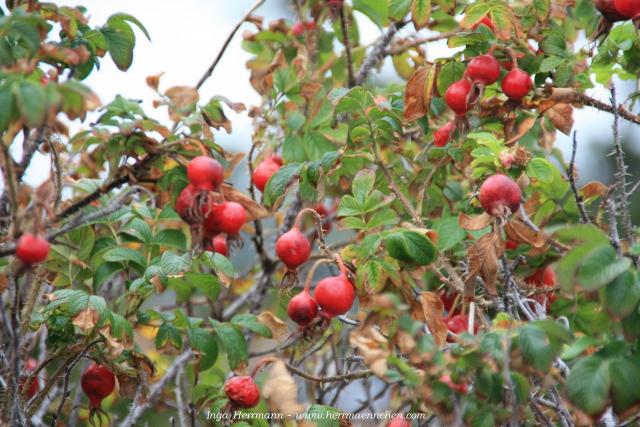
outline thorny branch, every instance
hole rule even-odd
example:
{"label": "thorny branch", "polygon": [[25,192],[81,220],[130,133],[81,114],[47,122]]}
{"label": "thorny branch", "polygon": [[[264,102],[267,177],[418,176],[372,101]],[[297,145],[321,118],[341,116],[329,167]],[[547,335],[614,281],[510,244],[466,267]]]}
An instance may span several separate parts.
{"label": "thorny branch", "polygon": [[573,136],[572,149],[572,153],[570,163],[567,169],[567,175],[569,180],[570,186],[574,195],[575,200],[578,207],[582,223],[589,223],[590,221],[588,216],[584,205],[584,201],[581,195],[579,194],[576,183],[576,174],[575,165],[577,149],[577,131],[574,131]]}

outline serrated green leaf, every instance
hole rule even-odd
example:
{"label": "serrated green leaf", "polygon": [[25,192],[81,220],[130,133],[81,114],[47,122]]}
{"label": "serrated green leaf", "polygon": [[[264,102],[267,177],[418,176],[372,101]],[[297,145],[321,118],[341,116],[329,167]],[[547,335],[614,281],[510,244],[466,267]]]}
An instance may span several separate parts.
{"label": "serrated green leaf", "polygon": [[299,177],[303,165],[298,163],[291,163],[283,166],[270,178],[266,185],[263,197],[264,204],[268,207],[273,206],[280,198],[284,196],[287,188],[293,181]]}
{"label": "serrated green leaf", "polygon": [[599,414],[606,408],[611,380],[608,363],[598,356],[589,356],[577,362],[573,367],[567,379],[567,389],[570,400],[588,414],[592,415]]}
{"label": "serrated green leaf", "polygon": [[385,239],[385,245],[390,256],[401,261],[421,265],[427,265],[434,261],[437,255],[437,251],[434,244],[426,236],[414,231],[398,231],[388,235]]}
{"label": "serrated green leaf", "polygon": [[128,248],[124,247],[116,247],[111,249],[110,249],[103,254],[103,258],[105,261],[116,262],[132,262],[143,267],[145,267],[147,263],[146,259],[140,252],[133,249]]}
{"label": "serrated green leaf", "polygon": [[230,324],[217,322],[214,325],[214,329],[218,337],[222,343],[226,353],[230,368],[233,369],[237,368],[240,364],[248,362],[248,346],[244,336],[241,332],[239,328]]}
{"label": "serrated green leaf", "polygon": [[268,338],[272,338],[272,334],[269,328],[265,325],[259,321],[255,315],[248,313],[235,315],[230,321],[231,323],[239,326],[244,327],[261,336]]}
{"label": "serrated green leaf", "polygon": [[200,358],[198,360],[198,367],[200,371],[203,371],[210,368],[216,361],[218,354],[218,346],[216,341],[212,334],[202,329],[194,329],[188,328],[188,334],[189,344],[193,350],[200,354]]}

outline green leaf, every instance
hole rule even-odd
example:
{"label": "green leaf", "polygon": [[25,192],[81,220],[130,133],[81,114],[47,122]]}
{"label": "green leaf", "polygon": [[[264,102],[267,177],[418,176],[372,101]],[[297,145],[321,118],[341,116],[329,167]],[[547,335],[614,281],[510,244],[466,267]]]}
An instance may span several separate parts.
{"label": "green leaf", "polygon": [[409,13],[409,9],[412,3],[412,0],[389,0],[389,15],[393,20],[398,21],[403,20],[405,16]]}
{"label": "green leaf", "polygon": [[555,356],[554,352],[550,345],[550,341],[544,331],[533,325],[527,325],[519,329],[518,336],[521,349],[526,360],[532,363],[533,367],[539,371],[544,372],[550,369],[552,363]]}
{"label": "green leaf", "polygon": [[606,286],[604,290],[604,304],[608,311],[613,314],[620,317],[627,317],[636,309],[640,300],[640,285],[631,271],[627,270]]}
{"label": "green leaf", "polygon": [[347,195],[342,197],[339,206],[337,213],[337,216],[341,217],[358,216],[364,213],[361,205],[353,196]]}
{"label": "green leaf", "polygon": [[611,396],[613,403],[613,409],[616,414],[621,414],[626,410],[640,402],[640,387],[637,385],[640,384],[640,368],[637,362],[635,363],[624,357],[615,357],[609,361],[609,372],[611,379]]}
{"label": "green leaf", "polygon": [[567,379],[567,389],[570,400],[588,414],[593,415],[600,414],[606,407],[608,400],[609,389],[611,385],[611,378],[608,364],[601,357],[595,356],[589,356],[577,362],[573,367]]}
{"label": "green leaf", "polygon": [[112,15],[108,18],[108,22],[125,21],[131,22],[139,28],[150,42],[151,40],[150,36],[147,30],[144,26],[138,19],[131,15],[124,13],[117,13]]}
{"label": "green leaf", "polygon": [[353,8],[358,11],[364,14],[380,28],[386,25],[388,21],[388,15],[389,11],[387,2],[378,0],[353,0]]}
{"label": "green leaf", "polygon": [[431,15],[431,0],[414,0],[411,8],[412,14],[412,20],[416,29],[424,28],[427,24]]}
{"label": "green leaf", "polygon": [[177,328],[172,325],[167,323],[163,323],[158,329],[155,338],[155,345],[157,349],[163,349],[169,346],[179,350],[182,348],[182,339],[181,332]]}
{"label": "green leaf", "polygon": [[576,280],[577,286],[588,291],[594,291],[608,284],[630,267],[632,261],[627,258],[618,259],[616,253],[610,245],[602,245],[589,252],[581,261],[577,271]]}
{"label": "green leaf", "polygon": [[46,102],[45,92],[42,86],[36,84],[31,82],[24,81],[14,87],[14,93],[18,110],[29,126],[34,127],[40,126],[44,122],[46,113]]}
{"label": "green leaf", "polygon": [[464,240],[466,236],[466,232],[459,226],[457,217],[450,216],[452,217],[444,217],[434,221],[432,228],[438,233],[438,238],[437,242],[438,248],[442,251],[447,250],[452,248]]}
{"label": "green leaf", "polygon": [[209,267],[213,269],[217,273],[227,277],[227,278],[232,279],[235,277],[235,270],[233,265],[229,259],[222,255],[218,253],[209,252],[205,252],[205,261]]}
{"label": "green leaf", "polygon": [[403,231],[405,230],[392,233],[387,236],[385,240],[385,245],[390,256],[401,261],[411,263],[422,265],[427,265],[434,261],[437,255],[437,251],[435,245],[426,236],[414,231]]}
{"label": "green leaf", "polygon": [[12,91],[4,84],[0,89],[0,131],[6,130],[11,122],[16,116],[17,112],[14,95]]}
{"label": "green leaf", "polygon": [[564,59],[559,57],[554,56],[550,56],[550,57],[545,58],[540,65],[540,71],[543,72],[548,72],[553,70],[564,61]]}
{"label": "green leaf", "polygon": [[184,274],[184,281],[189,285],[203,292],[209,299],[212,303],[216,302],[220,293],[220,284],[218,279],[215,275],[207,273],[198,273],[188,272]]}
{"label": "green leaf", "polygon": [[443,96],[450,85],[455,82],[459,80],[463,75],[466,69],[465,65],[463,63],[456,61],[450,61],[443,66],[438,74],[437,81],[437,86],[439,93]]}
{"label": "green leaf", "polygon": [[122,316],[116,313],[111,312],[109,313],[111,328],[111,333],[115,338],[127,341],[131,340],[133,337],[133,329],[130,323]]}
{"label": "green leaf", "polygon": [[216,322],[214,325],[214,329],[218,337],[221,341],[226,352],[230,368],[233,369],[237,368],[240,364],[248,362],[248,346],[244,336],[241,332],[239,328],[230,324]]}
{"label": "green leaf", "polygon": [[291,163],[283,166],[270,178],[266,185],[264,193],[264,204],[268,207],[273,206],[280,198],[284,196],[287,188],[293,181],[299,177],[302,168],[302,164],[296,163]]}
{"label": "green leaf", "polygon": [[244,327],[261,336],[268,338],[272,338],[272,334],[269,328],[259,321],[255,315],[248,313],[235,315],[230,321],[231,323],[239,326]]}
{"label": "green leaf", "polygon": [[374,171],[370,169],[363,169],[358,172],[353,179],[352,186],[352,192],[356,199],[360,204],[364,204],[367,195],[373,188],[375,181],[376,176]]}
{"label": "green leaf", "polygon": [[98,287],[104,283],[116,273],[124,269],[123,268],[122,264],[118,262],[106,262],[99,265],[96,269],[94,275],[94,281],[93,283],[94,289],[98,289]]}
{"label": "green leaf", "polygon": [[100,29],[105,39],[108,52],[119,70],[125,71],[131,66],[133,58],[133,51],[135,44],[135,36],[133,31],[128,23],[122,20],[109,20],[107,26]]}
{"label": "green leaf", "polygon": [[164,252],[161,257],[160,264],[163,272],[168,275],[173,274],[177,274],[186,271],[190,268],[191,264],[191,259],[189,253],[178,255],[172,252]]}
{"label": "green leaf", "polygon": [[105,261],[116,262],[132,262],[141,266],[144,267],[146,266],[147,262],[146,258],[138,251],[129,248],[123,247],[116,247],[107,251],[103,254],[103,258]]}
{"label": "green leaf", "polygon": [[180,249],[185,250],[187,245],[187,241],[186,237],[183,232],[179,230],[166,229],[158,232],[153,238],[153,243],[159,245],[167,246],[171,246]]}
{"label": "green leaf", "polygon": [[194,329],[188,328],[188,335],[189,343],[193,350],[194,350],[200,354],[198,367],[200,371],[204,371],[214,365],[218,355],[218,346],[216,341],[212,334],[202,329]]}
{"label": "green leaf", "polygon": [[552,181],[554,177],[554,166],[547,160],[543,158],[536,157],[536,158],[531,159],[527,166],[527,174],[529,177],[537,179],[543,182],[548,183]]}

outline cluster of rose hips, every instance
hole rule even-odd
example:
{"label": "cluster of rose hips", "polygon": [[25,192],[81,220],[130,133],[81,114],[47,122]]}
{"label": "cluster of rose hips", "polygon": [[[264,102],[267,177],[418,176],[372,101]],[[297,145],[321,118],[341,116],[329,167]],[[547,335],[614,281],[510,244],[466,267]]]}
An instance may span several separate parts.
{"label": "cluster of rose hips", "polygon": [[[501,68],[500,63],[492,54],[488,53],[472,58],[469,62],[462,78],[449,86],[444,95],[445,102],[458,118],[464,118],[477,102],[484,87],[496,83],[501,75]],[[518,67],[515,55],[509,65],[509,70],[503,79],[501,85],[503,93],[511,100],[519,102],[529,93],[533,85],[530,75]],[[455,121],[450,121],[434,132],[434,145],[440,147],[447,144],[455,127]]]}
{"label": "cluster of rose hips", "polygon": [[223,200],[219,191],[224,177],[224,169],[218,161],[206,156],[199,156],[192,159],[187,166],[187,176],[189,183],[181,192],[176,201],[176,211],[184,221],[192,225],[200,225],[204,233],[205,249],[215,251],[227,256],[228,254],[227,240],[225,236],[236,237],[247,220],[247,214],[243,206],[236,202]]}
{"label": "cluster of rose hips", "polygon": [[640,2],[636,0],[596,0],[595,3],[596,7],[606,19],[612,22],[617,22],[631,20],[637,21],[640,20]]}
{"label": "cluster of rose hips", "polygon": [[[303,291],[291,299],[288,305],[287,310],[289,317],[301,326],[307,326],[318,315],[320,308],[323,316],[329,318],[344,314],[350,310],[355,299],[355,289],[341,260],[337,258],[340,268],[340,274],[322,279],[316,285],[313,297],[310,292],[311,280],[308,280]],[[300,212],[292,228],[277,239],[276,244],[276,254],[290,272],[295,274],[298,268],[309,260],[311,253],[311,242],[300,230],[300,223],[303,215],[308,212],[312,212],[315,216],[319,216],[316,211],[309,208]]]}

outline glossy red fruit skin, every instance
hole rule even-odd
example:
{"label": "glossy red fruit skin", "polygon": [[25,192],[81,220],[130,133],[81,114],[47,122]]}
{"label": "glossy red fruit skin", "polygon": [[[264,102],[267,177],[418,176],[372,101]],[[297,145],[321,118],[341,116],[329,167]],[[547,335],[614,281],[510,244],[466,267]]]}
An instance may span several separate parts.
{"label": "glossy red fruit skin", "polygon": [[310,296],[309,291],[305,290],[292,298],[291,299],[287,307],[287,312],[289,316],[293,321],[302,326],[306,326],[317,316],[318,310],[318,305],[314,298]]}
{"label": "glossy red fruit skin", "polygon": [[213,251],[222,255],[226,257],[228,257],[229,253],[228,250],[228,246],[226,237],[219,235],[212,238],[212,247]]}
{"label": "glossy red fruit skin", "polygon": [[434,132],[434,145],[437,147],[442,147],[446,145],[449,141],[451,137],[451,134],[454,128],[454,121],[449,121],[444,125],[440,128]]}
{"label": "glossy red fruit skin", "polygon": [[490,85],[498,81],[501,73],[500,69],[500,65],[496,58],[488,54],[482,55],[473,58],[468,64],[466,72],[469,78],[473,81],[480,84]]}
{"label": "glossy red fruit skin", "polygon": [[472,87],[470,82],[465,78],[451,84],[445,93],[445,101],[454,113],[459,116],[463,116],[469,111],[469,97]]}
{"label": "glossy red fruit skin", "polygon": [[502,90],[504,94],[512,100],[519,101],[529,93],[533,86],[531,76],[526,72],[518,68],[514,68],[506,75],[502,81]]}
{"label": "glossy red fruit skin", "polygon": [[246,222],[247,218],[247,213],[243,206],[235,202],[224,202],[217,204],[213,204],[209,207],[209,211],[205,218],[203,224],[206,231],[213,233],[225,233],[230,236],[237,235]]}
{"label": "glossy red fruit skin", "polygon": [[237,407],[244,408],[251,408],[256,406],[260,400],[260,392],[252,377],[248,376],[236,376],[227,380],[224,386],[225,393],[232,404]]}
{"label": "glossy red fruit skin", "polygon": [[178,214],[185,222],[189,223],[193,223],[197,220],[194,219],[191,211],[195,205],[198,192],[193,184],[188,184],[179,194],[176,200],[175,209]]}
{"label": "glossy red fruit skin", "polygon": [[475,31],[480,25],[484,25],[488,27],[492,32],[495,32],[495,26],[490,18],[486,15],[482,18],[482,19],[471,27]]}
{"label": "glossy red fruit skin", "polygon": [[468,388],[467,384],[463,383],[454,383],[450,376],[445,374],[440,377],[439,380],[440,381],[446,384],[449,388],[462,394],[468,394]]}
{"label": "glossy red fruit skin", "polygon": [[103,399],[110,395],[114,391],[116,383],[116,379],[114,375],[107,367],[100,365],[94,363],[85,370],[81,377],[81,385],[82,389],[87,396],[89,400],[91,408],[99,408]]}
{"label": "glossy red fruit skin", "polygon": [[496,216],[500,215],[506,206],[512,213],[516,212],[520,206],[522,195],[521,191],[517,184],[508,176],[501,174],[497,174],[490,177],[481,185],[479,193],[480,203],[487,213]]}
{"label": "glossy red fruit skin", "polygon": [[29,233],[24,233],[18,240],[16,246],[16,257],[25,264],[30,265],[39,263],[45,261],[48,255],[50,248],[50,244],[46,239]]}
{"label": "glossy red fruit skin", "polygon": [[614,0],[613,2],[615,10],[622,16],[631,19],[640,19],[640,1],[636,0]]}
{"label": "glossy red fruit skin", "polygon": [[262,192],[263,192],[266,185],[270,178],[279,170],[282,165],[282,161],[280,157],[275,156],[267,159],[260,163],[254,170],[252,178],[252,181],[256,188]]}
{"label": "glossy red fruit skin", "polygon": [[301,233],[297,227],[293,227],[291,230],[280,236],[276,242],[275,248],[276,254],[281,261],[286,265],[288,269],[293,270],[303,264],[309,259],[311,252],[311,245],[308,239]]}
{"label": "glossy red fruit skin", "polygon": [[595,5],[598,10],[604,17],[613,22],[626,21],[628,18],[622,15],[616,8],[613,0],[595,0]]}
{"label": "glossy red fruit skin", "polygon": [[514,250],[518,248],[520,244],[510,239],[507,239],[506,244],[506,248],[510,250]]}
{"label": "glossy red fruit skin", "polygon": [[[530,285],[540,288],[553,288],[557,285],[555,272],[550,264],[546,266],[535,270],[533,274],[525,278],[525,282]],[[544,306],[546,311],[548,312],[552,303],[558,298],[555,292],[548,292],[546,293],[538,293],[530,297]]]}
{"label": "glossy red fruit skin", "polygon": [[221,164],[215,159],[205,156],[199,156],[192,159],[187,166],[187,177],[190,183],[194,186],[196,190],[207,191],[212,191],[218,189],[224,178],[224,170]]}
{"label": "glossy red fruit skin", "polygon": [[306,29],[310,32],[315,30],[316,28],[316,24],[314,20],[312,19],[310,20],[308,20],[305,24]]}
{"label": "glossy red fruit skin", "polygon": [[395,417],[387,424],[387,427],[411,427],[411,423],[405,418],[401,415],[399,415]]}
{"label": "glossy red fruit skin", "polygon": [[333,317],[347,313],[351,308],[355,299],[355,289],[353,285],[343,273],[339,275],[325,278],[318,282],[314,292],[314,297],[318,304],[329,317]]}
{"label": "glossy red fruit skin", "polygon": [[[447,322],[447,327],[450,332],[456,335],[460,334],[467,331],[468,327],[469,317],[465,314],[458,314],[449,318]],[[478,333],[479,327],[477,322],[474,322],[474,335]],[[455,342],[455,338],[447,335],[447,342]]]}

